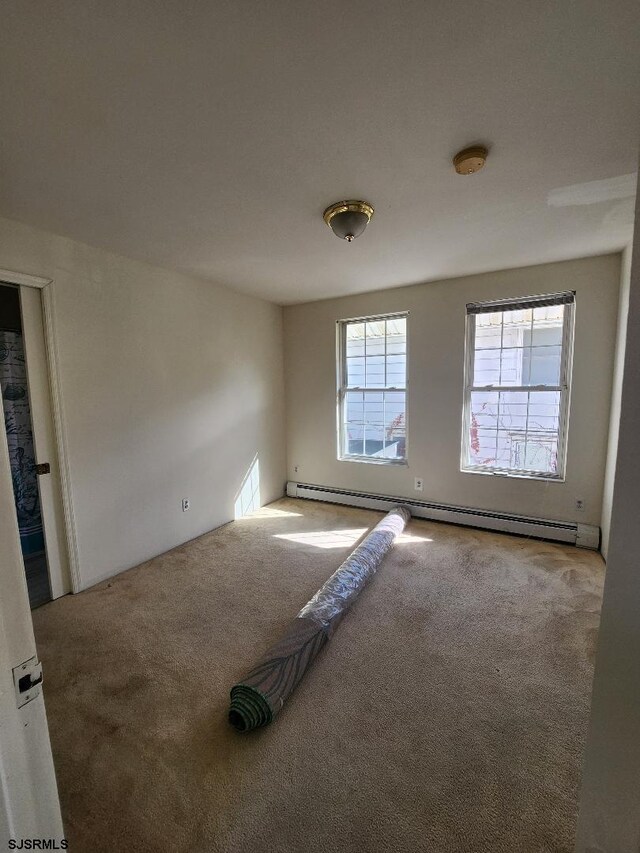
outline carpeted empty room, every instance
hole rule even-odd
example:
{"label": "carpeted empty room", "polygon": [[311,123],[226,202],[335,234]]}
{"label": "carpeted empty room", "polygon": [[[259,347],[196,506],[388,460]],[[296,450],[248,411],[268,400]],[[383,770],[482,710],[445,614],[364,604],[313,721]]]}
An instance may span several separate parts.
{"label": "carpeted empty room", "polygon": [[383,514],[304,500],[283,499],[75,596],[65,597],[33,612],[38,648],[47,673],[47,710],[67,836],[72,850],[211,851],[226,853],[281,851],[414,851],[476,853],[567,853],[572,849],[604,570],[601,555],[570,546],[413,519],[273,725],[240,735],[227,724],[228,689]]}
{"label": "carpeted empty room", "polygon": [[0,29],[0,387],[5,430],[0,430],[0,850],[69,850],[73,853],[640,853],[640,579],[638,549],[640,490],[640,205],[640,4],[639,0],[365,2],[296,2],[32,0],[5,4]]}

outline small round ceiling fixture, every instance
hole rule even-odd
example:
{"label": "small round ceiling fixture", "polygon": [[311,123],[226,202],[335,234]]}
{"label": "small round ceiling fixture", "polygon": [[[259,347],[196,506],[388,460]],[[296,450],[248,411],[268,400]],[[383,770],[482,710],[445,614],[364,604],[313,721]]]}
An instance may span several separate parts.
{"label": "small round ceiling fixture", "polygon": [[328,207],[324,212],[323,216],[324,220],[336,236],[350,242],[363,233],[374,213],[374,207],[365,201],[349,200],[335,203]]}
{"label": "small round ceiling fixture", "polygon": [[463,175],[474,174],[483,168],[486,162],[488,151],[484,146],[473,146],[462,150],[454,156],[453,161],[454,166],[457,173]]}

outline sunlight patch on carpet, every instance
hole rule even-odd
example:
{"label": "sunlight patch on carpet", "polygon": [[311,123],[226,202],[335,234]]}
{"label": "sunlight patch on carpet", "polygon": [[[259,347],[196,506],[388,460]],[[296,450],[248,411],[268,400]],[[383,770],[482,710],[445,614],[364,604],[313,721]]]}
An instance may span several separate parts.
{"label": "sunlight patch on carpet", "polygon": [[365,528],[324,531],[319,531],[285,534],[275,534],[274,538],[282,539],[293,542],[297,544],[309,545],[323,549],[342,548],[353,546],[369,529]]}

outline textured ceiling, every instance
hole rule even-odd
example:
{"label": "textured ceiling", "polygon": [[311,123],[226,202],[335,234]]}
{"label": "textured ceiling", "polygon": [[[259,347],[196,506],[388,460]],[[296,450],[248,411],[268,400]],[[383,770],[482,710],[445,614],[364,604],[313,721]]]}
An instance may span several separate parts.
{"label": "textured ceiling", "polygon": [[[352,2],[173,0],[99,0],[5,3],[0,39],[0,214],[155,264],[192,273],[283,304],[616,250],[631,237],[633,180],[640,137],[640,4],[635,0],[539,0]],[[367,199],[377,212],[365,234],[351,245],[338,241],[322,221],[324,206],[346,197]],[[472,178],[455,175],[450,160],[457,149],[478,141],[490,145],[487,168]]]}

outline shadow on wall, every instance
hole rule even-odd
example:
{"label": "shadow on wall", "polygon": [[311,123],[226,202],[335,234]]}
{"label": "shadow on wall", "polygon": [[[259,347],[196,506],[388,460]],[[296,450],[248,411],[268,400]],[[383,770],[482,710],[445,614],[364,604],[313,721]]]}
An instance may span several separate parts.
{"label": "shadow on wall", "polygon": [[234,518],[237,520],[259,509],[261,505],[260,500],[260,475],[258,454],[256,453],[243,480],[235,499],[234,508]]}

